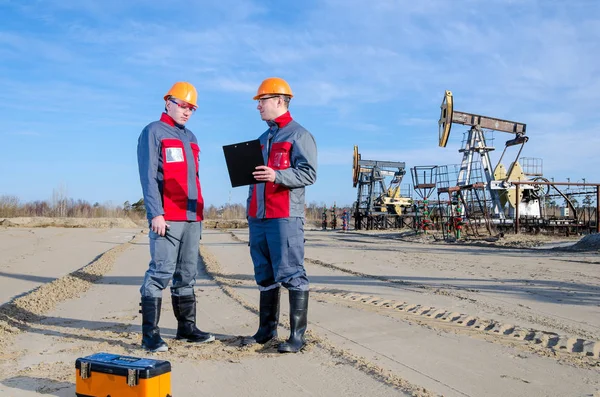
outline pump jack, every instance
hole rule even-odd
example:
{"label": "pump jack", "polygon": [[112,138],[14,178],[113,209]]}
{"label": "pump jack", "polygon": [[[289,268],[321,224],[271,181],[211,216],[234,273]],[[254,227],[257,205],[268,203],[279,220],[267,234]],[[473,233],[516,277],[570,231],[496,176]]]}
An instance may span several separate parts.
{"label": "pump jack", "polygon": [[[526,184],[521,186],[519,197],[515,197],[515,186],[509,182],[514,181],[524,181],[528,180],[517,160],[525,143],[530,139],[526,135],[526,124],[522,123],[458,111],[454,109],[453,96],[451,91],[446,90],[442,101],[440,118],[438,123],[439,129],[439,147],[446,147],[452,124],[460,124],[470,126],[463,148],[459,150],[463,155],[457,179],[457,188],[462,189],[469,189],[473,184],[471,180],[474,153],[479,153],[485,178],[485,187],[491,199],[492,213],[493,217],[500,219],[505,219],[504,207],[508,201],[513,210],[517,204],[521,214],[536,217],[540,217],[540,209],[536,186]],[[487,145],[483,129],[498,131],[514,134],[514,138],[506,141],[504,150],[496,167],[492,168],[489,152],[496,148]],[[501,162],[508,147],[521,145],[517,155],[507,171]]]}

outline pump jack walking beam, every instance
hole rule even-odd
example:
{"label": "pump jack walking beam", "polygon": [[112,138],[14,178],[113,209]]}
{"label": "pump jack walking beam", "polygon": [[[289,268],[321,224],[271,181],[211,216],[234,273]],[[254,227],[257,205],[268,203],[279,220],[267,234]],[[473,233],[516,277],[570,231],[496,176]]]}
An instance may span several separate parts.
{"label": "pump jack walking beam", "polygon": [[[471,126],[479,126],[480,128],[493,130],[516,134],[519,138],[526,134],[526,124],[518,122],[511,121],[473,114],[454,110],[452,91],[446,90],[441,107],[441,116],[438,123],[439,129],[439,147],[446,147],[451,128],[453,123]],[[522,142],[512,143],[517,144]]]}

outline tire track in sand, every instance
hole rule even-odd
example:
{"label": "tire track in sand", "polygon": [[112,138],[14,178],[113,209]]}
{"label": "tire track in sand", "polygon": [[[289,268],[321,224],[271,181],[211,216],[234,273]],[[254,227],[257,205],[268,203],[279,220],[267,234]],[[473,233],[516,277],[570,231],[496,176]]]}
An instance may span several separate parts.
{"label": "tire track in sand", "polygon": [[[413,384],[398,376],[386,369],[378,365],[352,353],[347,350],[336,347],[324,337],[317,335],[314,331],[308,330],[307,335],[308,349],[315,346],[325,351],[333,357],[342,361],[381,382],[417,397],[431,397],[437,395],[424,388]],[[201,246],[200,249],[200,256],[209,277],[213,279],[225,294],[234,300],[244,308],[258,315],[258,307],[249,303],[234,291],[235,286],[241,284],[241,281],[231,282],[223,272],[218,261],[215,256]],[[280,324],[289,329],[289,323],[285,321],[280,320]]]}
{"label": "tire track in sand", "polygon": [[108,272],[112,269],[117,257],[139,239],[142,233],[138,233],[129,241],[119,245],[99,255],[87,265],[67,275],[40,286],[0,306],[0,350],[5,351],[4,347],[19,333],[27,331],[33,323],[38,323],[43,319],[43,315],[56,307],[60,302],[78,297],[89,289]]}
{"label": "tire track in sand", "polygon": [[[600,341],[587,337],[579,337],[505,323],[492,319],[487,319],[412,302],[403,302],[385,299],[380,297],[335,289],[312,287],[311,291],[317,293],[331,303],[339,303],[343,301],[357,302],[352,306],[357,308],[376,307],[400,317],[406,321],[415,322],[423,326],[432,327],[445,332],[449,331],[470,336],[484,335],[488,341],[518,348],[580,367],[591,368],[600,366]],[[380,281],[385,284],[419,293],[429,292],[472,302],[486,307],[497,313],[504,314],[506,310],[476,300],[455,291],[478,292],[450,285],[443,288],[393,279],[386,277],[351,270],[315,259],[305,258],[305,262],[358,277]],[[570,334],[575,334],[579,331],[547,319],[536,318],[537,322],[564,330]],[[532,321],[532,317],[526,314],[510,313],[516,317]],[[230,231],[233,241],[248,243],[240,238],[235,233]]]}
{"label": "tire track in sand", "polygon": [[[80,355],[87,347],[93,345],[95,350],[112,352],[116,354],[133,355],[140,353],[139,332],[132,331],[132,324],[110,324],[101,329],[80,328],[75,321],[71,332],[63,325],[45,324],[45,315],[54,309],[62,302],[80,297],[112,269],[118,257],[133,244],[145,237],[145,233],[139,233],[129,241],[113,248],[100,255],[87,265],[65,276],[38,287],[0,307],[0,360],[5,368],[0,379],[5,385],[19,387],[19,382],[25,381],[36,383],[31,385],[38,393],[48,393],[72,387],[72,383],[64,381],[72,378],[72,363],[65,362],[43,363],[23,368],[9,364],[28,352],[24,350],[15,351],[9,348],[15,338],[22,333],[31,332],[45,335],[51,338],[49,343],[64,344],[57,352],[63,354]],[[169,352],[159,354],[161,359],[198,360],[222,360],[237,362],[246,357],[260,357],[279,356],[276,342],[255,346],[241,347],[241,338],[224,335],[202,349],[191,349],[190,344],[184,341],[169,340]],[[431,397],[436,395],[422,388],[413,385],[379,367],[343,351],[328,346],[324,339],[310,336],[311,342],[306,350],[320,347],[323,353],[341,363],[346,364],[389,386],[418,397]],[[257,314],[258,309],[240,299],[230,287],[213,279],[219,286],[219,290],[232,297],[236,303]],[[213,276],[206,267],[208,277]],[[213,266],[212,270],[219,270]]]}
{"label": "tire track in sand", "polygon": [[[498,305],[494,305],[474,298],[464,293],[477,293],[480,291],[449,284],[442,285],[441,287],[409,282],[403,280],[391,279],[387,277],[360,272],[349,269],[319,260],[309,258],[305,258],[305,262],[315,265],[338,271],[358,277],[376,280],[394,287],[420,293],[429,292],[437,295],[446,296],[468,302],[487,309],[501,315],[511,315],[523,320],[558,329],[570,334],[577,334],[582,336],[587,339],[595,339],[596,337],[587,331],[560,323],[549,317],[539,314],[534,316],[527,312],[523,312],[520,307],[514,307],[509,311],[505,307]],[[504,302],[500,299],[488,297],[488,299]]]}
{"label": "tire track in sand", "polygon": [[310,290],[327,301],[333,303],[349,302],[352,307],[374,310],[410,322],[414,322],[422,326],[434,328],[441,331],[454,333],[469,336],[482,336],[489,342],[498,343],[538,354],[544,357],[548,357],[583,368],[592,368],[600,366],[600,341],[589,340],[542,330],[523,327],[490,319],[486,319],[440,308],[401,301],[397,301],[371,295],[366,295],[338,289],[322,288],[313,288]]}

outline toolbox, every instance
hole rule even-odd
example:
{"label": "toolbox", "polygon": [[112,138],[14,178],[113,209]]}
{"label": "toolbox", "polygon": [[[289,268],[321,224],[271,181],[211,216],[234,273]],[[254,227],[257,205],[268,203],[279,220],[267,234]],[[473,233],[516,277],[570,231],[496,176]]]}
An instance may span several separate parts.
{"label": "toolbox", "polygon": [[108,353],[98,353],[76,360],[76,397],[171,397],[171,365],[168,361],[117,355]]}

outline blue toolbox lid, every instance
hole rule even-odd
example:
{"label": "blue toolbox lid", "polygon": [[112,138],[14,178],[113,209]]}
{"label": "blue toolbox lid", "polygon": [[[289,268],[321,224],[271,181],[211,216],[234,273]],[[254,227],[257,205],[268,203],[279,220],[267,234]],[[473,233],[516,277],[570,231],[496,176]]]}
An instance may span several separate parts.
{"label": "blue toolbox lid", "polygon": [[130,370],[135,370],[138,378],[145,379],[154,377],[171,371],[171,365],[169,361],[118,355],[101,352],[85,357],[76,359],[76,369],[81,369],[82,363],[86,366],[88,371],[91,373],[95,372],[125,376],[128,376]]}

